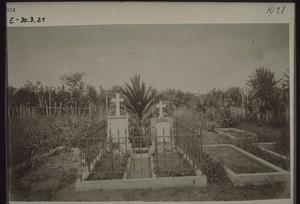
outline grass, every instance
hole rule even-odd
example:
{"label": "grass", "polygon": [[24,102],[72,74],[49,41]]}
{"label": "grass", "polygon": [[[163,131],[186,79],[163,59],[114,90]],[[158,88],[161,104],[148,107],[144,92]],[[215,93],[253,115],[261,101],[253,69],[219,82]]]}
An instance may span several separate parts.
{"label": "grass", "polygon": [[[78,139],[81,135],[81,130],[92,125],[93,121],[91,121],[89,117],[79,116],[41,116],[24,119],[20,118],[9,118],[8,128],[9,128],[8,132],[9,146],[8,150],[9,158],[9,188],[13,190],[17,189],[16,191],[21,188],[25,193],[30,187],[30,177],[26,177],[39,170],[38,176],[33,176],[33,178],[45,177],[52,174],[47,169],[41,170],[41,168],[49,167],[51,169],[59,176],[61,174],[51,168],[61,164],[61,162],[53,161],[58,163],[51,165],[48,162],[50,157],[51,158],[57,154],[56,148],[60,146],[64,149],[69,149],[75,147],[79,147]],[[58,178],[64,180],[69,180],[71,176],[77,172],[77,168],[80,166],[80,162],[75,168],[73,165],[71,170],[69,169],[62,173],[64,178]],[[58,188],[63,182],[59,181],[56,188]],[[64,154],[68,154],[65,151]],[[45,182],[42,179],[41,182]]]}
{"label": "grass", "polygon": [[79,155],[67,150],[62,150],[62,151],[50,156],[46,158],[42,165],[34,170],[29,171],[29,172],[22,176],[17,180],[14,181],[14,183],[9,182],[9,200],[20,201],[45,201],[49,200],[59,191],[65,187],[72,184],[76,179],[77,175],[77,169],[80,163]]}
{"label": "grass", "polygon": [[225,165],[229,167],[233,172],[238,173],[259,173],[270,172],[274,172],[274,170],[262,164],[247,156],[228,146],[222,146],[218,147],[205,147],[205,151],[214,157],[218,159]]}
{"label": "grass", "polygon": [[264,147],[264,148],[277,153],[282,155],[288,157],[290,156],[289,152],[285,151],[281,148],[278,147],[278,145],[271,145],[273,146],[268,146]]}
{"label": "grass", "polygon": [[[79,192],[75,190],[76,175],[71,176],[70,172],[75,168],[80,166],[79,156],[67,151],[47,158],[41,167],[31,171],[20,179],[19,190],[10,190],[10,201],[98,201],[102,201],[106,202],[111,201],[227,201],[254,200],[290,198],[290,188],[289,184],[283,183],[270,184],[258,186],[250,185],[241,187],[236,186],[225,180],[221,183],[220,180],[209,179],[207,187],[179,187],[158,189],[146,188],[148,189],[116,190],[96,190]],[[208,167],[208,172],[222,172],[217,168]],[[206,173],[204,174],[210,178],[215,178],[216,174],[210,175]],[[205,163],[211,165],[206,158]],[[217,166],[216,164],[211,166]]]}
{"label": "grass", "polygon": [[[285,183],[279,183],[257,186],[249,185],[241,187],[235,186],[226,180],[218,179],[217,176],[222,176],[217,163],[205,160],[207,171],[205,174],[208,178],[208,187],[182,187],[161,189],[123,190],[97,190],[85,192],[79,192],[75,191],[75,185],[77,169],[80,165],[79,156],[69,151],[63,151],[46,158],[36,168],[24,173],[15,181],[14,186],[10,181],[9,190],[10,195],[9,200],[20,201],[221,201],[236,200],[234,201],[247,200],[277,199],[290,198],[290,185]],[[10,121],[11,128],[10,133],[13,133],[13,139],[16,143],[17,138],[21,138],[19,143],[14,144],[15,151],[23,152],[18,149],[20,143],[26,141],[27,133],[34,135],[32,132],[39,133],[44,132],[45,138],[61,136],[61,143],[55,143],[53,147],[64,144],[71,147],[76,145],[76,140],[72,140],[77,130],[90,123],[87,119],[82,118],[82,121],[74,119],[55,119],[39,118],[30,122],[26,121]],[[237,128],[256,133],[259,128],[262,141],[267,141],[280,136],[280,128],[270,129],[273,134],[266,132],[266,136],[264,127],[257,127],[251,124],[245,123],[243,128]],[[217,133],[204,131],[204,144],[224,143],[224,140],[219,140]],[[248,151],[266,160],[261,153],[254,147],[250,147]],[[50,124],[49,121],[53,121],[58,128],[50,128],[44,124]],[[39,144],[45,144],[47,140],[45,140],[41,137]],[[276,164],[276,162],[270,162]]]}
{"label": "grass", "polygon": [[252,144],[246,143],[238,143],[237,146],[251,153],[256,156],[265,160],[287,171],[290,171],[290,161],[283,160],[282,158],[278,158],[277,156],[269,154],[262,150],[257,146]]}
{"label": "grass", "polygon": [[228,178],[227,177],[225,170],[223,167],[223,164],[217,159],[208,154],[204,151],[203,154],[203,165],[201,166],[201,170],[203,173],[207,178],[207,180],[208,184],[217,183],[220,185],[221,185],[225,182],[230,182]]}
{"label": "grass", "polygon": [[[243,121],[245,122],[239,122],[236,128],[249,132],[256,134],[257,142],[276,142],[275,148],[277,152],[286,153],[282,155],[289,156],[290,154],[289,131],[282,127],[276,127],[268,126],[261,124],[257,124]],[[260,149],[258,146],[247,141],[237,141],[227,140],[222,143],[230,143],[235,145],[255,155],[256,156],[265,160],[285,170],[290,171],[290,162],[269,154]]]}
{"label": "grass", "polygon": [[255,200],[278,199],[290,198],[289,186],[284,183],[279,183],[272,185],[268,184],[259,186],[249,185],[241,187],[235,186],[230,183],[224,183],[220,184],[216,183],[207,184],[207,187],[184,187],[162,188],[130,189],[132,190],[97,190],[78,192],[74,191],[74,185],[70,185],[63,189],[54,196],[52,197],[51,201],[100,201],[104,202],[115,201],[150,201],[154,202],[163,201],[230,201]]}
{"label": "grass", "polygon": [[258,138],[258,142],[274,142],[279,140],[282,134],[283,128],[279,127],[274,127],[263,125],[260,124],[260,125],[252,123],[246,122],[239,122],[236,128],[240,129],[256,134]]}
{"label": "grass", "polygon": [[40,154],[47,152],[52,149],[58,146],[78,147],[78,138],[80,135],[82,130],[93,124],[88,117],[81,117],[77,116],[71,117],[64,116],[58,117],[52,116],[39,116],[41,117],[36,117],[24,119],[18,118],[10,118],[8,124],[9,128],[8,132],[9,144],[9,159],[11,167],[26,161],[27,159]]}

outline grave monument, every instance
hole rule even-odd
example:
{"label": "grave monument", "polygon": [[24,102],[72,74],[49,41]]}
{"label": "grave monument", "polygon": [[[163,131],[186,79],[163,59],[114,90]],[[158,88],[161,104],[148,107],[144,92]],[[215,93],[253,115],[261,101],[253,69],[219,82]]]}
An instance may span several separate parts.
{"label": "grave monument", "polygon": [[111,99],[116,105],[116,112],[115,116],[108,116],[108,124],[107,128],[108,132],[108,138],[111,138],[114,145],[120,144],[119,145],[119,147],[124,154],[126,151],[131,151],[131,145],[129,142],[128,135],[129,119],[128,115],[126,115],[122,116],[120,110],[120,102],[124,102],[124,99],[119,97],[121,96],[117,93],[115,98]]}
{"label": "grave monument", "polygon": [[[165,149],[170,149],[171,145],[171,138],[173,127],[173,120],[171,117],[167,117],[164,115],[163,108],[167,107],[166,106],[165,104],[164,106],[161,100],[156,106],[156,108],[159,108],[159,114],[158,118],[154,118],[151,120],[152,134],[153,135],[157,136],[158,149],[162,149],[159,147],[164,146]],[[152,141],[152,144],[155,144],[156,141]],[[172,140],[173,145],[174,147],[174,140]]]}

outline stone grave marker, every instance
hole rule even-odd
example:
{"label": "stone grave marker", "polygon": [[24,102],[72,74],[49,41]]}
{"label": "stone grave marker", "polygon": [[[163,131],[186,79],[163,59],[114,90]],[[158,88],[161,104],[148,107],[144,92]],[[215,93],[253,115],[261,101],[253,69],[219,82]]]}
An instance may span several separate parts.
{"label": "stone grave marker", "polygon": [[[162,148],[170,149],[171,145],[171,139],[173,124],[173,120],[171,117],[167,117],[164,115],[163,108],[167,107],[166,106],[165,104],[164,106],[161,100],[156,106],[156,108],[159,108],[159,114],[158,118],[154,118],[151,120],[152,132],[153,135],[158,136],[157,139],[158,147],[159,151],[163,149]],[[172,140],[172,145],[174,145],[174,140]],[[155,144],[155,141],[152,141],[152,144]]]}
{"label": "stone grave marker", "polygon": [[120,102],[124,102],[124,99],[119,97],[121,96],[117,93],[115,98],[111,99],[116,105],[116,115],[114,116],[109,116],[108,119],[108,135],[109,139],[111,136],[112,140],[112,141],[115,145],[113,146],[116,146],[116,144],[120,143],[119,147],[122,151],[124,153],[127,147],[127,151],[131,151],[131,146],[129,142],[128,135],[129,118],[128,115],[122,116],[120,113]]}
{"label": "stone grave marker", "polygon": [[157,118],[163,118],[164,116],[163,112],[163,108],[167,107],[165,106],[167,105],[163,105],[162,101],[160,101],[159,104],[156,104],[156,108],[159,108],[159,117]]}

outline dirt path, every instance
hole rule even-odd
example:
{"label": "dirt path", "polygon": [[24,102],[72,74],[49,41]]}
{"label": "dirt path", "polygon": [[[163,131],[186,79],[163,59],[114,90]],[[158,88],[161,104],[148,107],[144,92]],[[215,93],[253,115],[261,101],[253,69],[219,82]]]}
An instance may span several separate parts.
{"label": "dirt path", "polygon": [[149,158],[147,157],[139,157],[139,154],[137,154],[136,153],[135,158],[132,158],[130,166],[130,168],[128,176],[129,179],[134,178],[150,178],[151,176],[150,167]]}

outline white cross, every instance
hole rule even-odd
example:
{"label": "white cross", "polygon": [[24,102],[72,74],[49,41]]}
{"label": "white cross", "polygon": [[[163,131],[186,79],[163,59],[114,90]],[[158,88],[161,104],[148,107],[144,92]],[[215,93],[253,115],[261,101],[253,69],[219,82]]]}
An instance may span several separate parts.
{"label": "white cross", "polygon": [[160,101],[159,104],[156,104],[156,108],[159,108],[159,118],[160,118],[164,117],[163,112],[163,108],[167,106],[165,105],[164,104],[163,106],[162,101]]}
{"label": "white cross", "polygon": [[122,97],[121,99],[118,92],[116,95],[116,98],[114,98],[113,97],[112,102],[116,103],[116,116],[120,116],[120,102],[123,102],[124,100]]}

